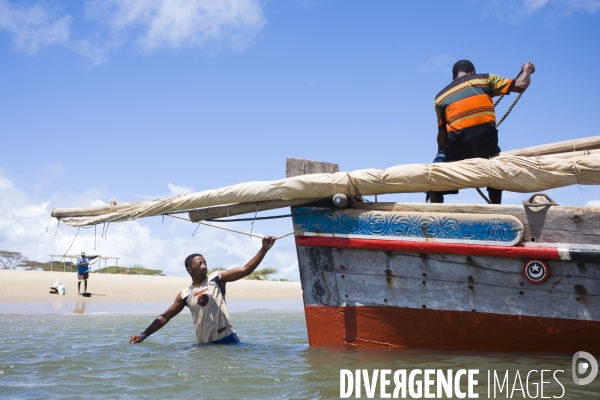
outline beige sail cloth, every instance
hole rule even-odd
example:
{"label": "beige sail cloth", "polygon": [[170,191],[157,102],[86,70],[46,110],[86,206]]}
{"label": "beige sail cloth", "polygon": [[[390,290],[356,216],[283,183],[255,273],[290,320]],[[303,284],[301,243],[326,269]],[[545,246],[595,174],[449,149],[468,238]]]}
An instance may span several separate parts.
{"label": "beige sail cloth", "polygon": [[600,185],[600,153],[569,158],[501,156],[490,159],[477,158],[448,163],[400,165],[383,170],[371,169],[325,174],[304,175],[273,181],[241,183],[224,188],[193,193],[150,202],[126,203],[113,203],[88,213],[89,209],[55,209],[51,214],[70,226],[83,226],[109,222],[124,221],[170,213],[220,205],[271,200],[326,198],[341,193],[351,196],[452,190],[468,188],[489,187],[515,192],[530,193],[577,184],[586,185]]}

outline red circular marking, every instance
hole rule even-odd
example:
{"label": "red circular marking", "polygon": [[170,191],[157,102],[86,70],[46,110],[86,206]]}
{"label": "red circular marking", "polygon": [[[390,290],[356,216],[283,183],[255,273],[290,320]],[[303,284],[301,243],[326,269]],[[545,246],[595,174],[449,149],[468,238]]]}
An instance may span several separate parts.
{"label": "red circular marking", "polygon": [[525,278],[529,283],[534,284],[540,284],[544,282],[548,279],[550,271],[549,267],[545,261],[538,259],[533,259],[526,261],[523,267],[523,274]]}

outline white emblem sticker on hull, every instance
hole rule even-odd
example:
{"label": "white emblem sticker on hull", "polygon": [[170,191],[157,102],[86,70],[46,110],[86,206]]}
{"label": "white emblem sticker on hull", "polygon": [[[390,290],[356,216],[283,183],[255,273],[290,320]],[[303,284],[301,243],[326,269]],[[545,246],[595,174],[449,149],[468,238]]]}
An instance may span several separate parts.
{"label": "white emblem sticker on hull", "polygon": [[544,282],[548,278],[549,274],[549,267],[544,261],[540,260],[528,260],[524,265],[523,269],[523,273],[527,281],[533,284],[540,284]]}

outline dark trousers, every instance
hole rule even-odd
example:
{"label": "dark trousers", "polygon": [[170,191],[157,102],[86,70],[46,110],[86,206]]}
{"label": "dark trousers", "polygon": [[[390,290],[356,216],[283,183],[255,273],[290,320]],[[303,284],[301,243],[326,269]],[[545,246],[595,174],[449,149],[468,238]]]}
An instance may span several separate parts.
{"label": "dark trousers", "polygon": [[[428,192],[426,200],[429,200],[430,203],[444,203],[444,195],[449,194],[457,194],[460,192],[457,190],[450,191],[446,191],[438,192],[434,191]],[[502,190],[492,188],[488,187],[487,189],[489,198],[491,204],[501,204],[502,194]],[[453,159],[449,156],[443,151],[440,151],[436,156],[433,161],[433,163],[458,161],[460,160]]]}

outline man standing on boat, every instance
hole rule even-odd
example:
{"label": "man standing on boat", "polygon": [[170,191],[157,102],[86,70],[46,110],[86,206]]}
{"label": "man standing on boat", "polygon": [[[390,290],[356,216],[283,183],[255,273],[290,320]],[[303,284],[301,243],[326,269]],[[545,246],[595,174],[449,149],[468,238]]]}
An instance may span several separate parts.
{"label": "man standing on boat", "polygon": [[178,293],[172,306],[153,321],[150,326],[138,336],[131,336],[130,343],[139,343],[161,328],[172,318],[181,312],[186,306],[190,308],[192,314],[195,332],[200,343],[224,344],[238,343],[239,341],[230,319],[225,302],[226,283],[236,281],[250,275],[258,266],[266,254],[275,243],[276,237],[263,237],[262,242],[262,247],[256,255],[243,267],[219,271],[217,276],[209,281],[207,275],[208,267],[205,258],[201,255],[196,253],[188,256],[185,261],[185,267],[192,279],[192,284]]}
{"label": "man standing on boat", "polygon": [[[530,84],[530,75],[535,72],[535,66],[529,61],[522,66],[522,73],[518,79],[508,79],[492,74],[476,74],[474,65],[469,60],[460,60],[453,65],[453,81],[436,96],[435,103],[438,125],[437,141],[438,145],[438,153],[433,162],[450,162],[473,158],[491,158],[500,152],[498,145],[498,132],[496,128],[496,120],[492,97],[508,94],[512,92],[523,93]],[[444,203],[444,194],[457,194],[458,190],[445,192],[430,192],[430,202],[435,203]],[[501,204],[502,191],[494,188],[488,188],[489,197],[492,204]]]}

